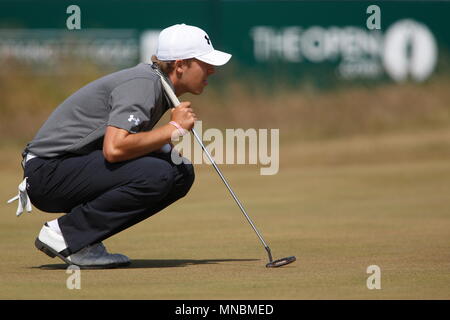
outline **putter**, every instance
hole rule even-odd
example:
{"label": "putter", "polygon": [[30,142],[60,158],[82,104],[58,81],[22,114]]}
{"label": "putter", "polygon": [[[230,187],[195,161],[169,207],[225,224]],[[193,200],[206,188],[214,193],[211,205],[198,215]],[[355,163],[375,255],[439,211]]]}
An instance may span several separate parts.
{"label": "putter", "polygon": [[[192,127],[191,131],[199,144],[223,182],[240,209],[243,214],[253,229],[266,250],[268,255],[269,261],[266,265],[267,269],[268,268],[280,267],[291,263],[297,260],[295,256],[287,257],[280,259],[274,261],[272,257],[271,251],[269,247],[256,227],[252,220],[247,213],[242,204],[233,191],[212,157],[204,145],[201,139],[198,135],[196,131]],[[172,103],[173,107],[179,106],[180,102],[178,98],[175,94],[170,86],[167,82],[162,74],[156,69],[154,69],[160,77],[164,89]]]}

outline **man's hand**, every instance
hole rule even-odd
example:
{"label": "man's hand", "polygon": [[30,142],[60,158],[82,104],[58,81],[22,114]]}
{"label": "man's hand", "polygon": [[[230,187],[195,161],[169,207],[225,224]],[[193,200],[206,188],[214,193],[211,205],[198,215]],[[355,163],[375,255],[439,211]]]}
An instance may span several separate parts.
{"label": "man's hand", "polygon": [[196,116],[191,107],[191,103],[186,101],[185,102],[181,102],[180,105],[175,108],[171,108],[171,121],[175,121],[176,122],[184,129],[188,131],[192,129],[194,126],[195,121],[197,120]]}

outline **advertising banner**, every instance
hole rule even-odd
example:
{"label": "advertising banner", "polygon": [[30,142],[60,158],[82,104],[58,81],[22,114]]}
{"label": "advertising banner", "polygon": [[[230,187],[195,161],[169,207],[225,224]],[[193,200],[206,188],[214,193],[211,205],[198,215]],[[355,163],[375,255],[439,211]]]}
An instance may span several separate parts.
{"label": "advertising banner", "polygon": [[295,83],[307,79],[323,85],[344,81],[425,81],[435,74],[448,72],[448,62],[450,43],[450,21],[446,17],[450,10],[450,2],[391,1],[387,2],[351,1],[217,1],[79,1],[75,4],[69,1],[8,1],[0,1],[0,63],[12,59],[31,64],[42,71],[53,72],[61,61],[90,61],[98,65],[117,69],[135,64],[141,61],[149,62],[151,55],[155,53],[159,31],[172,24],[183,23],[195,25],[205,29],[210,35],[213,45],[233,54],[232,62],[241,74],[256,74],[265,81],[283,81]]}

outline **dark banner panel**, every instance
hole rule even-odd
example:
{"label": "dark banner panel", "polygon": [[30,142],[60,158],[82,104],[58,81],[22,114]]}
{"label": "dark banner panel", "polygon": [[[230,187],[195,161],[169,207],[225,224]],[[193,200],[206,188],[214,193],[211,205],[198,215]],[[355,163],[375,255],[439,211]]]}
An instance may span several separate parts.
{"label": "dark banner panel", "polygon": [[450,20],[446,18],[450,10],[450,2],[392,1],[377,2],[359,1],[183,1],[65,1],[44,0],[40,1],[8,1],[0,1],[0,62],[14,59],[34,65],[48,73],[55,69],[60,61],[65,59],[90,61],[101,66],[120,68],[133,65],[140,61],[149,61],[156,48],[157,38],[160,30],[172,24],[183,23],[199,26],[208,32],[215,47],[233,54],[233,73],[246,74],[257,74],[264,81],[283,81],[295,83],[307,79],[323,85],[339,82],[366,81],[424,81],[437,74],[444,74],[449,72]]}

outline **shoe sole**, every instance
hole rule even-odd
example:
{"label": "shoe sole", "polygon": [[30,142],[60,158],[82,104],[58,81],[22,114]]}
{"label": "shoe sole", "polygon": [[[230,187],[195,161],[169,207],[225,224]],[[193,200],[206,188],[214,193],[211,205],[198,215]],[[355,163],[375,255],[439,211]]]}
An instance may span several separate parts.
{"label": "shoe sole", "polygon": [[130,261],[122,263],[114,263],[102,265],[79,265],[72,262],[62,255],[41,241],[37,238],[36,237],[35,244],[36,248],[41,251],[43,252],[51,258],[57,257],[64,261],[65,263],[69,265],[73,265],[77,266],[81,269],[108,269],[127,266],[131,263]]}

